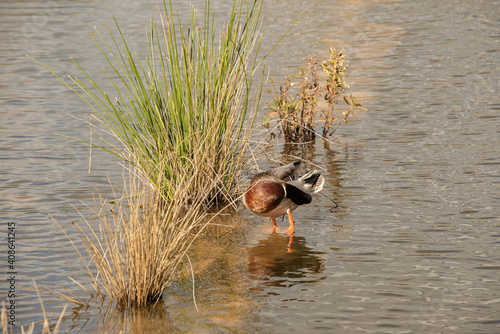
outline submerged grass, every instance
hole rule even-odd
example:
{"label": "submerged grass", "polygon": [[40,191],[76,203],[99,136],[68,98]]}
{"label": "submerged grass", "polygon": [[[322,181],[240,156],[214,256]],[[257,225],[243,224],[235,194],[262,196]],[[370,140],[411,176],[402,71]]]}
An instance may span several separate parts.
{"label": "submerged grass", "polygon": [[[201,171],[207,181],[202,187],[206,193],[206,202],[222,202],[232,199],[237,192],[249,136],[260,101],[261,89],[252,89],[253,76],[259,63],[257,56],[260,43],[259,24],[262,1],[234,1],[231,12],[224,27],[219,31],[214,16],[210,11],[210,1],[206,0],[203,21],[199,24],[197,11],[193,8],[187,26],[180,25],[178,17],[174,15],[171,2],[163,2],[164,14],[160,13],[161,24],[151,20],[148,35],[149,56],[142,60],[129,46],[116,20],[116,33],[108,27],[106,36],[96,29],[93,37],[107,64],[107,73],[114,92],[109,93],[75,60],[85,79],[71,77],[69,82],[50,71],[90,105],[97,114],[103,130],[111,134],[121,144],[115,144],[92,133],[103,141],[103,145],[94,145],[120,157],[140,170],[168,201],[174,199],[176,190],[182,179],[163,159],[174,160],[181,165],[184,175],[195,175]],[[193,187],[185,195],[190,197],[201,190]],[[162,184],[158,180],[169,181]]]}
{"label": "submerged grass", "polygon": [[[43,316],[43,321],[33,322],[29,325],[25,332],[24,326],[15,325],[15,321],[11,320],[10,313],[9,315],[7,311],[8,307],[5,306],[5,302],[2,301],[1,317],[0,315],[1,321],[2,333],[5,334],[14,333],[14,329],[18,332],[16,327],[20,327],[21,333],[26,334],[31,334],[35,333],[35,328],[38,323],[43,322],[42,328],[41,332],[38,328],[36,333],[47,334],[55,334],[59,333],[59,329],[67,308],[67,305],[65,305],[60,315],[57,319],[57,322],[53,325],[49,325],[49,321],[55,319],[49,319],[46,314],[44,305],[38,289],[37,285],[35,281],[33,281],[35,289],[37,292],[38,298],[41,305]],[[13,318],[15,319],[15,313]]]}

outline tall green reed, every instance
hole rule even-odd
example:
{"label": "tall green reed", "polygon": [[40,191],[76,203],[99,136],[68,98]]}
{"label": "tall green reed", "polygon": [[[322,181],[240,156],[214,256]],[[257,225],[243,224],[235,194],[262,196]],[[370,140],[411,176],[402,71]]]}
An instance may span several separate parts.
{"label": "tall green reed", "polygon": [[[212,187],[206,192],[205,202],[224,201],[233,199],[238,189],[238,181],[244,165],[250,130],[254,122],[261,95],[261,89],[252,89],[253,76],[259,63],[257,56],[260,44],[259,23],[262,1],[235,1],[226,24],[219,31],[215,17],[210,10],[210,1],[206,0],[201,25],[196,10],[192,7],[188,24],[183,26],[173,11],[171,1],[164,2],[159,24],[152,18],[148,31],[148,57],[141,59],[129,46],[115,18],[116,33],[107,26],[106,36],[97,29],[92,35],[107,64],[106,73],[113,90],[109,93],[75,60],[85,79],[70,76],[70,81],[66,81],[51,71],[55,75],[90,105],[97,114],[102,129],[118,140],[118,144],[92,133],[103,141],[105,145],[95,145],[131,163],[146,175],[152,186],[158,186],[158,180],[164,180],[166,185],[161,188],[166,199],[172,200],[179,178],[179,170],[170,169],[171,165],[181,163],[183,173],[187,175],[202,175]],[[185,194],[196,193],[200,189],[192,189]],[[201,168],[203,173],[193,172]]]}

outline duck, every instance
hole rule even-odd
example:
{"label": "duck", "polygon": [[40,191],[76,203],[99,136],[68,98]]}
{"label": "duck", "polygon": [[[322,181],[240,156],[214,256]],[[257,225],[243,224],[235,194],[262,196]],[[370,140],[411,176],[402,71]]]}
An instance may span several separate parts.
{"label": "duck", "polygon": [[300,206],[311,203],[312,199],[311,194],[316,193],[322,190],[325,180],[319,171],[315,170],[309,172],[300,177],[299,174],[302,162],[297,161],[292,163],[271,169],[257,174],[251,178],[247,189],[242,198],[243,204],[252,212],[260,216],[271,218],[273,226],[270,231],[275,232],[278,228],[276,224],[276,218],[288,214],[289,226],[284,232],[294,235],[294,221],[291,213]]}

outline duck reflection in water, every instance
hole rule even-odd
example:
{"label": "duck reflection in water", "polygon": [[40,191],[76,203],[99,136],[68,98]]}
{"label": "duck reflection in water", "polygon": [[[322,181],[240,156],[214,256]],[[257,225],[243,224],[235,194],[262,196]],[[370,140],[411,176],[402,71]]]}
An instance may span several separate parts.
{"label": "duck reflection in water", "polygon": [[263,281],[263,284],[269,286],[288,286],[308,282],[315,283],[323,278],[316,275],[324,270],[323,258],[319,255],[324,254],[307,247],[305,238],[292,235],[288,236],[282,234],[272,233],[266,239],[262,240],[255,246],[248,248],[248,269],[251,274],[250,278]]}

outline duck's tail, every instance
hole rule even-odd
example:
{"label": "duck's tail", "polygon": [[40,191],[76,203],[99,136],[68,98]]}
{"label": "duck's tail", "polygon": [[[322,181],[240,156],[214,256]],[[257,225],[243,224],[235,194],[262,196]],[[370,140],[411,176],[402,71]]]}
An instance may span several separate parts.
{"label": "duck's tail", "polygon": [[318,170],[313,170],[300,177],[299,181],[300,183],[300,188],[304,191],[308,193],[316,193],[322,190],[324,185],[325,179]]}

